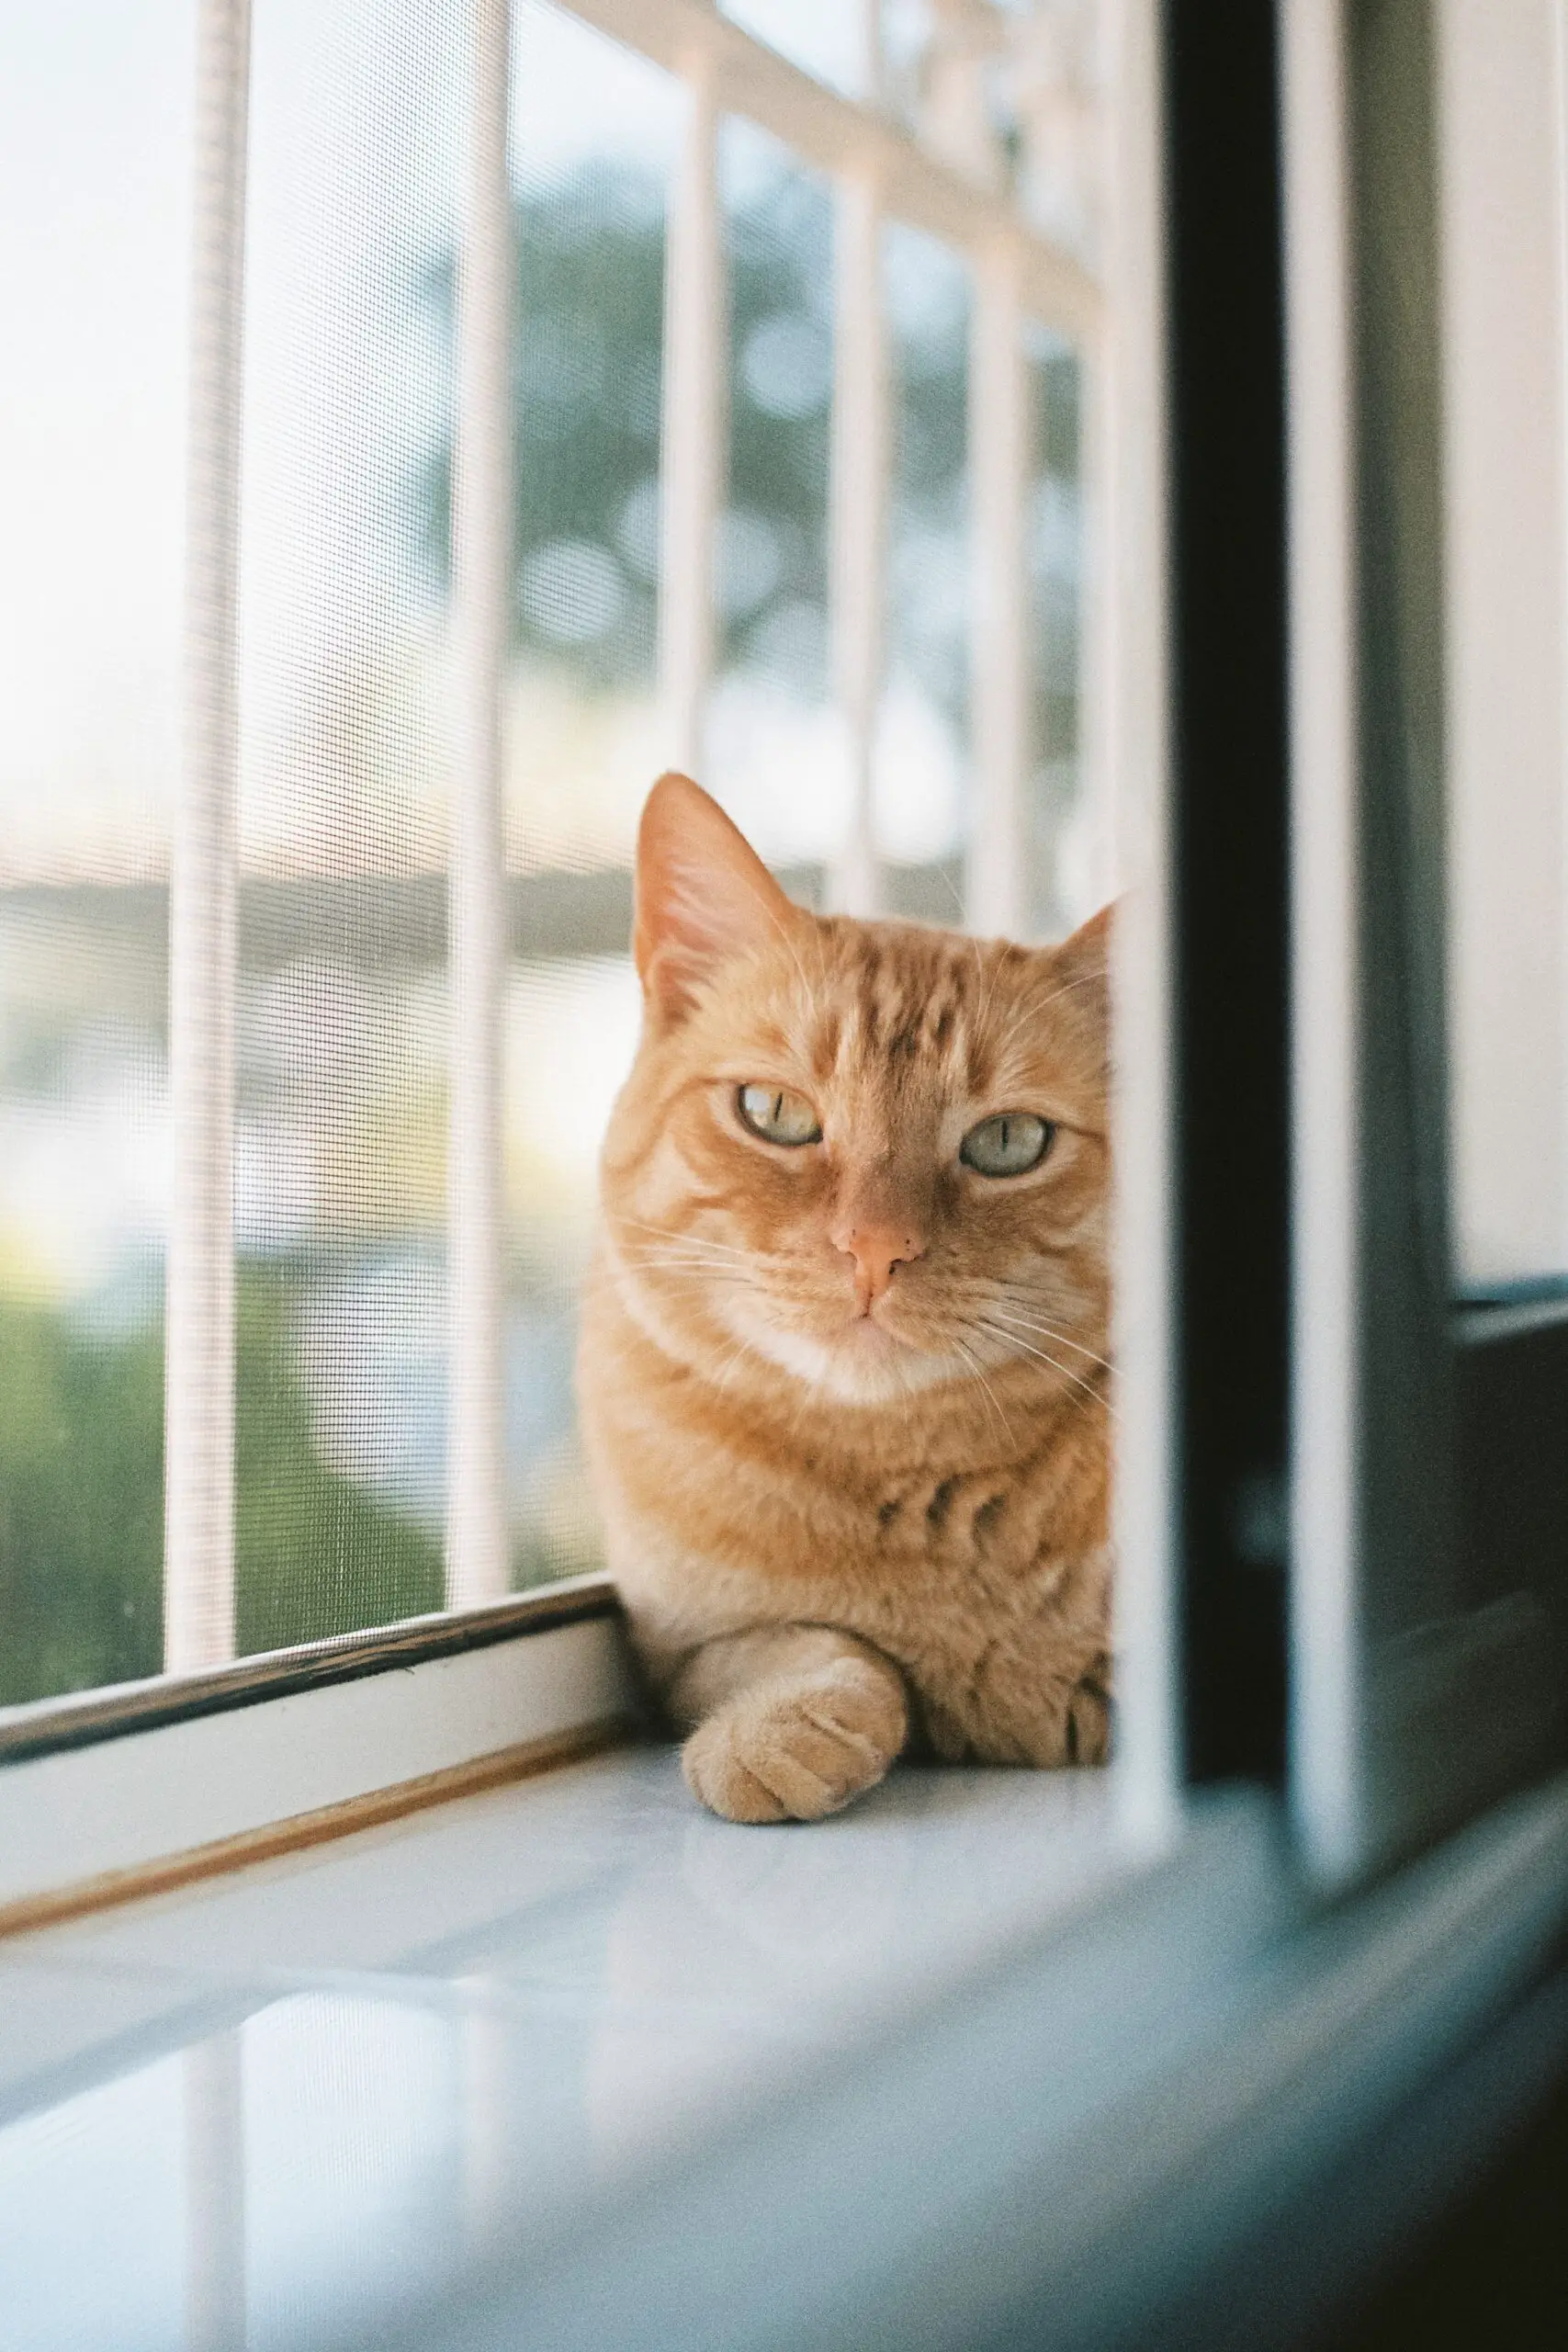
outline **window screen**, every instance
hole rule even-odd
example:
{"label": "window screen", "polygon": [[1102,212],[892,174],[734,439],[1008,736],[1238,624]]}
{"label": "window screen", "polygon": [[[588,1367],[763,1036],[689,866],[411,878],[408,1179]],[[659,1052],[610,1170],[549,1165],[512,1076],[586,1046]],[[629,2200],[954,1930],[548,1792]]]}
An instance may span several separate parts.
{"label": "window screen", "polygon": [[191,74],[190,19],[183,0],[145,0],[134,9],[69,0],[10,23],[0,94],[0,187],[7,226],[0,263],[8,359],[0,379],[0,502],[7,552],[0,581],[0,1703],[152,1671],[161,1660],[163,1253],[167,1198],[164,1040],[168,848],[173,771],[178,754]]}
{"label": "window screen", "polygon": [[451,422],[451,352],[442,298],[450,266],[462,134],[457,10],[445,0],[400,12],[258,0],[254,12],[249,120],[240,561],[240,870],[234,1197],[236,1265],[235,1643],[242,1655],[439,1607],[444,1480],[445,799],[450,756],[444,703],[445,605],[425,513]]}
{"label": "window screen", "polygon": [[663,761],[657,681],[657,599],[666,209],[682,124],[681,89],[671,77],[558,10],[528,5],[514,15],[510,137],[517,277],[513,325],[514,608],[502,717],[509,947],[504,1018],[505,1426],[512,1576],[518,1587],[594,1566],[597,1539],[575,1434],[570,1381],[577,1290],[591,1238],[599,1137],[635,1043],[639,1006],[628,956],[631,854],[642,797]]}
{"label": "window screen", "polygon": [[1041,328],[1026,330],[1032,472],[1027,545],[1030,609],[1031,703],[1025,822],[1029,841],[1030,929],[1044,937],[1065,934],[1095,910],[1103,895],[1102,853],[1079,757],[1081,633],[1079,626],[1081,552],[1079,435],[1079,369],[1070,347]]}
{"label": "window screen", "polygon": [[[252,8],[72,0],[19,31],[0,102],[0,183],[10,200],[3,293],[14,334],[0,447],[8,537],[0,713],[0,1704],[339,1635],[594,1566],[598,1542],[575,1430],[570,1377],[601,1133],[637,1038],[638,999],[627,955],[635,824],[649,781],[671,759],[691,760],[801,898],[842,903],[850,859],[883,910],[960,921],[976,830],[1010,824],[1041,879],[1030,923],[1057,930],[1074,917],[1077,557],[1072,353],[1059,342],[1030,359],[1026,306],[1089,319],[1093,289],[1030,231],[1032,135],[986,96],[1020,39],[1006,10],[974,51],[890,11],[733,7],[701,23],[654,0],[616,13],[617,40],[564,6],[514,0],[502,59],[501,13],[447,0],[253,0]],[[500,1579],[452,1569],[460,1276],[453,1124],[469,1084],[460,855],[475,680],[459,540],[476,169],[505,74],[506,370],[491,401],[511,456],[496,714],[501,940],[493,991],[499,1199]],[[1029,639],[1026,790],[986,791],[972,709],[976,628],[972,389],[976,260],[1012,209],[1021,276],[999,317],[1032,389],[1013,509],[1031,517],[1008,625]],[[171,907],[190,909],[185,832],[195,791],[212,820],[201,888],[233,886],[233,947],[218,918],[170,1009]],[[861,461],[843,393],[852,368],[874,413],[870,501],[835,495]],[[233,1453],[186,1443],[208,1402],[233,1395]],[[204,1240],[180,1204],[194,1151],[218,1209]],[[859,531],[859,619],[846,622],[842,542]],[[842,648],[859,628],[861,686],[850,696]],[[686,676],[665,641],[682,595]],[[201,600],[217,575],[232,650]]]}
{"label": "window screen", "polygon": [[720,651],[707,728],[708,782],[765,858],[780,866],[813,866],[807,888],[840,854],[850,821],[850,779],[834,714],[829,633],[829,424],[833,388],[834,220],[830,185],[756,125],[733,116],[721,125],[718,177],[728,304],[728,463],[715,566]]}
{"label": "window screen", "polygon": [[946,923],[961,922],[963,852],[970,788],[969,636],[970,632],[967,358],[971,303],[968,271],[951,249],[901,222],[892,222],[883,237],[883,292],[889,334],[893,455],[888,521],[886,673],[874,763],[874,834],[884,865],[883,898],[891,910]]}

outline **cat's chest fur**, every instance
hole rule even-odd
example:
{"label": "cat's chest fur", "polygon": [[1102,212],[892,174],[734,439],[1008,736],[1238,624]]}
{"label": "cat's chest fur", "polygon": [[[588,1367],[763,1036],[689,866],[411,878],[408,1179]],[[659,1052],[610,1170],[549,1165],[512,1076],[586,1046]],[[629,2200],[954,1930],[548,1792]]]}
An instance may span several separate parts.
{"label": "cat's chest fur", "polygon": [[905,1670],[926,1737],[940,1753],[1021,1762],[1044,1760],[1043,1695],[1100,1671],[1109,1644],[1106,1408],[1100,1396],[1058,1398],[1047,1415],[998,1419],[929,1396],[891,1415],[747,1415],[695,1381],[657,1375],[622,1354],[627,1379],[601,1383],[587,1419],[606,1510],[610,1556],[639,1644],[658,1677],[694,1644],[764,1623],[804,1623],[838,1626],[870,1640]]}

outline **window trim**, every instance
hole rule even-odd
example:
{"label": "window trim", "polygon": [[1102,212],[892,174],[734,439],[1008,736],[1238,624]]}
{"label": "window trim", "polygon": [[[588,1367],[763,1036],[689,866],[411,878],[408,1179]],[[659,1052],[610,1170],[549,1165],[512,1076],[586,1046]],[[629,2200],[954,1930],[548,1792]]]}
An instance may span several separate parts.
{"label": "window trim", "polygon": [[528,1773],[629,1734],[638,1718],[637,1694],[616,1602],[606,1579],[592,1577],[479,1610],[284,1651],[170,1684],[152,1681],[10,1711],[0,1724],[10,1751],[0,1751],[0,1936],[262,1859]]}
{"label": "window trim", "polygon": [[1444,628],[1440,402],[1444,323],[1437,260],[1442,163],[1438,12],[1420,0],[1348,11],[1333,0],[1291,0],[1281,14],[1291,516],[1293,1227],[1291,1790],[1306,1863],[1327,1883],[1345,1885],[1434,1839],[1562,1755],[1565,1713],[1551,1689],[1568,1482],[1559,1445],[1540,1441],[1568,1408],[1568,1324],[1558,1283],[1528,1284],[1517,1306],[1454,1296],[1448,1231]]}
{"label": "window trim", "polygon": [[591,1573],[464,1611],[430,1612],[378,1627],[245,1657],[223,1667],[181,1675],[155,1676],[0,1708],[0,1767],[159,1728],[389,1670],[407,1670],[430,1661],[591,1619],[619,1617],[619,1601],[608,1577]]}

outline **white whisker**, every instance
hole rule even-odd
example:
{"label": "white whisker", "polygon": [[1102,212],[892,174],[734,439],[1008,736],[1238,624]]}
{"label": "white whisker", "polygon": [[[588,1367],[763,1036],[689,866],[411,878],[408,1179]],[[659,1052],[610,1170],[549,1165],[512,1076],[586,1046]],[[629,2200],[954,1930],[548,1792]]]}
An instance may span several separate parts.
{"label": "white whisker", "polygon": [[620,1215],[612,1220],[615,1224],[687,1248],[717,1253],[749,1261],[753,1253],[737,1246],[722,1243],[702,1235],[682,1231],[677,1228],[655,1225]]}
{"label": "white whisker", "polygon": [[1114,1366],[1110,1361],[1053,1325],[1020,1315],[1015,1311],[1010,1315],[994,1305],[988,1310],[993,1317],[1020,1329],[1027,1330],[1068,1348],[1107,1372],[1114,1372]]}
{"label": "white whisker", "polygon": [[988,1405],[999,1421],[1010,1448],[1017,1442],[1003,1409],[977,1358],[963,1340],[955,1338],[953,1342],[963,1359],[970,1367],[974,1377],[978,1380],[987,1397]]}
{"label": "white whisker", "polygon": [[1106,1411],[1115,1419],[1115,1408],[1095,1385],[1074,1372],[1058,1359],[1002,1327],[987,1322],[984,1317],[977,1318],[978,1326],[1011,1351],[1032,1357],[1053,1368],[1087,1397],[1104,1404]]}

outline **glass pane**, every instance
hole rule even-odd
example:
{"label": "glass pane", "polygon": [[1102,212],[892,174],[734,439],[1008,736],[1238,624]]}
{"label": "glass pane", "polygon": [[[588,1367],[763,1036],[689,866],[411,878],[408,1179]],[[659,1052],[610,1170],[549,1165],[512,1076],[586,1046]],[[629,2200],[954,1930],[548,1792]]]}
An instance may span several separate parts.
{"label": "glass pane", "polygon": [[1438,12],[1439,248],[1442,266],[1452,1191],[1455,1274],[1462,1291],[1510,1295],[1568,1276],[1568,402],[1564,381],[1563,95],[1561,13],[1551,0],[1521,0],[1503,10],[1478,0],[1447,0]]}
{"label": "glass pane", "polygon": [[460,145],[460,19],[455,9],[321,11],[305,0],[261,0],[254,13],[248,201],[242,582],[241,899],[236,1155],[238,1645],[242,1652],[325,1635],[440,1605],[444,1497],[445,624],[428,516],[432,473],[451,410],[450,357],[440,296],[451,241]]}
{"label": "glass pane", "polygon": [[888,515],[886,677],[874,757],[874,831],[887,910],[950,925],[962,921],[962,851],[968,810],[970,765],[969,638],[971,625],[967,396],[970,271],[952,250],[900,222],[884,231],[883,281],[889,340],[894,458]]}
{"label": "glass pane", "polygon": [[866,0],[721,0],[723,13],[756,38],[818,79],[853,97],[867,93],[866,40],[874,6]]}
{"label": "glass pane", "polygon": [[719,141],[719,192],[728,269],[730,353],[728,477],[717,550],[716,584],[721,649],[707,724],[707,765],[704,777],[770,864],[825,865],[840,849],[849,829],[849,784],[831,695],[828,603],[829,440],[832,381],[833,209],[829,186],[772,137],[740,119],[727,119]]}
{"label": "glass pane", "polygon": [[0,384],[0,502],[6,551],[0,588],[0,1704],[156,1671],[161,1658],[163,1249],[166,1212],[164,1024],[168,840],[179,730],[193,15],[189,0],[68,0],[10,18],[0,92],[0,198],[10,229],[0,250],[0,302],[8,352]]}
{"label": "glass pane", "polygon": [[[1455,1283],[1473,1296],[1535,1286],[1564,1265],[1551,1189],[1560,1182],[1562,840],[1559,728],[1562,529],[1558,362],[1541,331],[1561,334],[1554,60],[1550,12],[1381,0],[1348,15],[1356,384],[1358,757],[1353,870],[1355,1038],[1349,1183],[1319,1193],[1317,1245],[1329,1267],[1327,1202],[1336,1197],[1354,1312],[1354,1353],[1331,1389],[1328,1349],[1319,1358],[1315,1412],[1325,1484],[1297,1493],[1296,1538],[1319,1568],[1301,1592],[1321,1712],[1320,1780],[1345,1862],[1389,1857],[1462,1817],[1549,1759],[1561,1725],[1562,1328],[1520,1331],[1512,1317],[1454,1316]],[[1332,1279],[1302,1306],[1332,1334],[1337,1312]],[[1350,1511],[1340,1534],[1333,1483],[1348,1459]],[[1346,1141],[1330,1115],[1318,1125],[1329,1167]],[[1300,998],[1309,1018],[1321,980],[1307,968]],[[1316,1005],[1335,1035],[1332,981]],[[1343,887],[1320,857],[1317,887]]]}
{"label": "glass pane", "polygon": [[1025,347],[1032,401],[1035,456],[1028,543],[1032,651],[1032,762],[1026,808],[1031,936],[1064,936],[1093,912],[1106,896],[1095,817],[1084,793],[1079,747],[1080,686],[1081,511],[1079,454],[1079,369],[1074,352],[1062,339],[1032,323],[1026,324]]}
{"label": "glass pane", "polygon": [[670,76],[556,8],[530,4],[515,17],[511,134],[517,270],[514,450],[516,590],[503,724],[505,813],[512,949],[505,1016],[508,1453],[513,1581],[521,1586],[595,1565],[598,1540],[571,1408],[577,1289],[589,1250],[602,1126],[635,1046],[639,1001],[628,956],[631,854],[641,801],[660,764],[656,604],[666,198],[682,127],[682,94]]}

